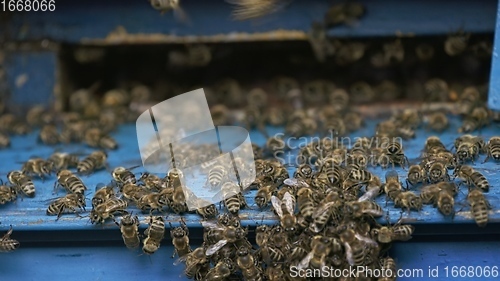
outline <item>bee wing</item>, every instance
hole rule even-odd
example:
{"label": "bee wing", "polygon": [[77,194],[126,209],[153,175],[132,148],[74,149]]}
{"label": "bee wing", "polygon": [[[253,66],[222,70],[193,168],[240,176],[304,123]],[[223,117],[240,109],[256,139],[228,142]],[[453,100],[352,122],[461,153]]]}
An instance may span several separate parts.
{"label": "bee wing", "polygon": [[207,248],[206,255],[209,256],[213,255],[214,254],[220,249],[226,245],[228,241],[226,240],[220,240],[215,244]]}
{"label": "bee wing", "polygon": [[283,197],[283,200],[287,209],[290,214],[293,214],[295,209],[294,202],[294,200],[292,196],[289,192],[286,192]]}
{"label": "bee wing", "polygon": [[314,219],[318,217],[325,212],[332,206],[337,202],[328,202],[324,204],[317,209],[315,211],[312,216],[313,220]]}
{"label": "bee wing", "polygon": [[189,255],[189,254],[178,258],[178,259],[173,262],[173,265],[176,266],[180,264],[181,263],[185,262],[187,258]]}
{"label": "bee wing", "polygon": [[217,222],[213,221],[201,221],[202,226],[206,228],[222,230],[224,230],[224,228],[220,226]]}
{"label": "bee wing", "polygon": [[367,244],[369,244],[375,246],[375,247],[378,246],[378,243],[375,241],[367,237],[363,236],[358,233],[356,233],[355,236],[358,240],[365,242]]}
{"label": "bee wing", "polygon": [[348,262],[351,266],[354,266],[355,262],[354,262],[352,250],[351,246],[347,243],[344,243],[345,250],[346,254],[346,258]]}
{"label": "bee wing", "polygon": [[304,269],[308,267],[311,260],[312,260],[314,253],[311,251],[304,257],[298,265],[297,268],[300,269]]}
{"label": "bee wing", "polygon": [[376,197],[376,196],[380,191],[380,187],[374,187],[363,194],[358,200],[360,202],[364,201],[371,200]]}
{"label": "bee wing", "polygon": [[273,207],[277,214],[280,218],[283,216],[283,212],[281,208],[282,203],[280,199],[273,195],[271,198],[271,200]]}
{"label": "bee wing", "polygon": [[284,184],[295,187],[309,187],[309,184],[303,180],[294,178],[289,178],[284,180]]}

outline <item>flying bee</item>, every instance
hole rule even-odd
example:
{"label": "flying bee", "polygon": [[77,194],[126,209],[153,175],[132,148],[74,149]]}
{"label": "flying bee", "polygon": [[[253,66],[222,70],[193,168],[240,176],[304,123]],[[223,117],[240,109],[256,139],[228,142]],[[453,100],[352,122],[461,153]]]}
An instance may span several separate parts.
{"label": "flying bee", "polygon": [[444,44],[444,51],[450,56],[456,56],[462,53],[467,49],[470,36],[470,34],[465,32],[461,30],[460,30],[454,34],[449,35]]}
{"label": "flying bee", "polygon": [[234,215],[237,215],[240,209],[247,206],[246,200],[241,192],[239,192],[235,194],[235,190],[237,190],[237,187],[235,183],[231,182],[227,182],[225,183],[224,183],[221,189],[224,195],[224,204],[229,212]]}
{"label": "flying bee", "polygon": [[103,151],[94,151],[88,156],[82,160],[78,163],[77,168],[78,173],[84,174],[88,175],[95,171],[103,168],[107,166],[107,153]]}
{"label": "flying bee", "polygon": [[93,208],[95,208],[109,199],[115,197],[115,192],[112,186],[104,186],[96,185],[96,190],[92,199],[92,204]]}
{"label": "flying bee", "polygon": [[113,150],[118,148],[118,144],[115,139],[108,135],[104,133],[101,129],[97,128],[91,128],[86,130],[84,135],[84,139],[83,139],[86,144],[91,147],[99,147],[105,149]]}
{"label": "flying bee", "polygon": [[483,163],[486,162],[489,158],[493,158],[495,161],[499,161],[500,159],[500,137],[498,136],[494,136],[492,137],[491,137],[486,146],[487,156]]}
{"label": "flying bee", "polygon": [[91,210],[90,217],[91,224],[96,223],[104,223],[105,220],[109,218],[114,218],[114,213],[123,213],[121,214],[127,213],[126,209],[128,205],[127,201],[113,197],[96,206],[96,207]]}
{"label": "flying bee", "polygon": [[11,225],[10,228],[8,232],[0,239],[0,252],[11,252],[19,248],[20,244],[17,240],[13,239],[10,238],[11,235],[13,231],[13,229]]}
{"label": "flying bee", "polygon": [[143,234],[147,237],[143,241],[143,245],[142,249],[144,253],[150,255],[155,253],[159,249],[161,241],[164,237],[165,231],[165,224],[164,220],[161,216],[149,217],[149,225]]}
{"label": "flying bee", "polygon": [[10,147],[11,142],[10,139],[9,135],[3,132],[0,132],[0,149]]}
{"label": "flying bee", "polygon": [[127,248],[132,249],[136,248],[140,245],[139,230],[139,226],[140,224],[137,216],[132,216],[131,214],[127,214],[121,219],[119,224],[115,222],[120,228],[121,233],[123,241]]}
{"label": "flying bee", "polygon": [[7,202],[11,202],[16,200],[17,198],[17,192],[15,188],[11,186],[4,185],[2,181],[0,184],[0,205],[6,204]]}
{"label": "flying bee", "polygon": [[488,192],[490,187],[489,183],[485,176],[481,173],[473,169],[472,167],[464,165],[461,165],[456,168],[454,172],[455,176],[460,178],[463,182],[470,187],[473,187],[478,188],[484,192]]}
{"label": "flying bee", "polygon": [[442,132],[443,131],[449,127],[449,122],[448,118],[445,113],[441,112],[435,112],[428,116],[427,119],[428,123],[428,127],[433,130],[438,132]]}
{"label": "flying bee", "polygon": [[434,78],[429,80],[424,84],[425,100],[431,102],[443,102],[447,101],[449,94],[449,88],[448,83],[447,83],[443,80],[438,78]]}
{"label": "flying bee", "polygon": [[280,219],[281,226],[288,232],[294,232],[296,228],[296,218],[294,214],[295,207],[294,202],[295,200],[290,193],[285,193],[283,196],[283,200],[280,200],[278,197],[274,196],[271,197],[271,201],[274,209]]}
{"label": "flying bee", "polygon": [[47,159],[47,161],[52,167],[54,171],[58,171],[71,168],[76,168],[78,164],[79,160],[79,156],[75,154],[74,154],[55,152]]}
{"label": "flying bee", "polygon": [[409,168],[408,172],[407,179],[406,178],[407,185],[415,185],[421,183],[422,183],[426,180],[427,176],[427,172],[425,168],[421,165],[411,165]]}
{"label": "flying bee", "polygon": [[34,197],[35,195],[35,187],[33,182],[29,176],[23,174],[22,171],[12,171],[7,174],[7,177],[10,183],[14,185],[15,189],[18,191],[22,191],[23,194],[29,197]]}
{"label": "flying bee", "polygon": [[44,125],[40,131],[38,138],[38,141],[44,144],[49,145],[55,145],[59,143],[60,141],[59,133],[56,126],[51,124],[46,124],[48,125]]}
{"label": "flying bee", "polygon": [[45,176],[49,176],[51,174],[52,168],[52,164],[49,162],[41,158],[35,158],[29,160],[23,164],[22,170],[23,174],[30,176],[34,176],[35,175],[43,179]]}
{"label": "flying bee", "polygon": [[171,223],[169,223],[171,228],[170,233],[173,245],[174,245],[175,250],[173,256],[172,254],[172,258],[177,254],[180,258],[183,257],[191,252],[191,248],[189,242],[189,230],[184,221],[185,220],[181,220],[181,225],[178,227],[173,227]]}
{"label": "flying bee", "polygon": [[470,190],[467,199],[471,207],[471,213],[476,223],[480,227],[485,227],[488,222],[488,211],[491,209],[491,205],[485,197],[483,193],[480,189],[475,188],[475,189]]}
{"label": "flying bee", "polygon": [[404,210],[405,208],[409,213],[411,210],[415,210],[420,211],[422,208],[422,201],[420,197],[414,193],[410,191],[402,191],[404,192],[399,192],[394,199],[394,206],[399,207],[400,207]]}
{"label": "flying bee", "polygon": [[85,211],[86,204],[85,202],[85,198],[83,194],[72,193],[57,199],[51,203],[47,209],[46,214],[49,215],[57,215],[56,222],[60,218],[62,214],[66,211],[76,212],[76,208]]}
{"label": "flying bee", "polygon": [[455,193],[452,191],[448,189],[441,189],[438,193],[436,197],[436,200],[435,205],[442,214],[446,216],[450,216],[450,214],[453,218],[455,213],[454,207],[454,203],[455,203],[454,199]]}
{"label": "flying bee", "polygon": [[346,202],[345,205],[345,210],[347,215],[354,218],[360,218],[364,216],[365,215],[367,215],[375,217],[379,217],[383,216],[383,209],[376,203],[374,201],[366,200],[367,201],[362,201]]}
{"label": "flying bee", "polygon": [[137,180],[134,174],[128,169],[124,167],[116,167],[112,172],[112,176],[115,181],[119,184],[123,185],[129,183],[136,184]]}
{"label": "flying bee", "polygon": [[67,170],[60,170],[57,174],[57,181],[54,185],[55,189],[58,185],[64,187],[68,192],[78,194],[84,194],[85,190],[87,190],[87,188],[80,178],[73,174],[71,171]]}
{"label": "flying bee", "polygon": [[212,222],[206,221],[202,221],[202,224],[205,229],[204,240],[212,245],[207,248],[206,255],[211,256],[227,244],[232,244],[240,240],[246,239],[247,231],[245,228],[230,226],[222,226]]}

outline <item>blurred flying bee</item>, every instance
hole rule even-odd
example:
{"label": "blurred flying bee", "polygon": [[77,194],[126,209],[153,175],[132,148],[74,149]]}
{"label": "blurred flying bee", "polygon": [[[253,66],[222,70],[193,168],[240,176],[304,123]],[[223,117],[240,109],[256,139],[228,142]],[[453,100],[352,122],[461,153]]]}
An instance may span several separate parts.
{"label": "blurred flying bee", "polygon": [[285,193],[282,200],[275,196],[271,196],[271,201],[274,209],[280,219],[281,226],[288,232],[294,232],[296,225],[296,218],[294,214],[295,207],[294,203],[295,201],[290,193]]}
{"label": "blurred flying bee", "polygon": [[10,238],[11,235],[13,231],[13,229],[11,225],[10,228],[8,232],[0,239],[0,252],[11,252],[19,248],[20,244],[17,240]]}
{"label": "blurred flying bee", "polygon": [[62,170],[57,173],[57,181],[54,185],[54,188],[58,187],[56,186],[61,186],[65,188],[68,192],[78,194],[84,194],[85,190],[87,190],[87,188],[81,179],[68,170]]}
{"label": "blurred flying bee", "polygon": [[360,218],[366,215],[366,216],[379,217],[383,216],[383,209],[376,203],[374,201],[366,200],[367,201],[362,201],[346,202],[345,205],[345,211],[348,216],[354,218]]}
{"label": "blurred flying bee", "polygon": [[10,139],[9,135],[3,132],[0,132],[0,149],[10,147],[11,142]]}
{"label": "blurred flying bee", "polygon": [[425,101],[434,102],[444,102],[448,100],[449,92],[449,87],[447,83],[443,80],[438,78],[434,78],[429,80],[424,84],[425,100]]}
{"label": "blurred flying bee", "polygon": [[92,204],[93,208],[95,208],[109,199],[115,197],[115,192],[112,186],[104,186],[96,185],[96,190],[92,199]]}
{"label": "blurred flying bee", "polygon": [[336,4],[330,7],[326,13],[324,18],[324,22],[328,29],[342,24],[349,25],[354,25],[358,19],[362,17],[366,13],[366,9],[364,5],[360,3],[356,2],[346,2],[344,3]]}
{"label": "blurred flying bee", "polygon": [[79,156],[75,154],[63,153],[58,152],[54,152],[47,160],[47,161],[52,167],[54,171],[58,171],[71,168],[76,168],[78,164],[79,160]]}
{"label": "blurred flying bee", "polygon": [[29,176],[23,174],[22,171],[12,171],[7,174],[7,177],[10,183],[14,185],[16,191],[20,191],[25,195],[29,197],[34,197],[35,195],[35,187],[33,182]]}
{"label": "blurred flying bee", "polygon": [[114,181],[121,185],[123,185],[129,183],[136,184],[137,180],[135,174],[130,171],[131,170],[124,167],[116,167],[112,172],[112,176],[114,180]]}
{"label": "blurred flying bee", "polygon": [[488,159],[492,158],[496,161],[499,161],[500,159],[500,137],[498,136],[494,136],[492,137],[491,137],[486,146],[487,156],[483,163],[487,161]]}
{"label": "blurred flying bee", "polygon": [[35,175],[43,179],[45,176],[49,176],[51,174],[52,168],[52,164],[49,162],[41,158],[33,158],[24,163],[22,169],[23,174],[30,176],[35,176]]}
{"label": "blurred flying bee", "polygon": [[111,198],[98,205],[92,209],[90,215],[90,219],[91,223],[104,223],[105,220],[111,218],[113,219],[115,213],[119,213],[126,214],[126,209],[128,205],[127,201],[120,199],[111,197]]}
{"label": "blurred flying bee", "polygon": [[60,139],[58,130],[56,126],[51,124],[46,124],[48,125],[44,125],[40,131],[38,138],[39,142],[40,142],[47,145],[55,145],[59,143]]}
{"label": "blurred flying bee", "polygon": [[420,61],[428,61],[434,57],[434,55],[435,51],[433,46],[425,43],[420,43],[422,44],[418,44],[415,48],[415,53],[417,57]]}
{"label": "blurred flying bee", "polygon": [[207,274],[203,277],[203,280],[210,281],[225,280],[236,270],[234,262],[230,259],[229,258],[225,258],[217,262],[217,263],[214,267],[209,270]]}
{"label": "blurred flying bee", "polygon": [[137,216],[132,216],[131,214],[127,214],[121,219],[119,224],[115,222],[120,228],[121,233],[123,241],[127,248],[132,249],[136,248],[140,245],[139,230],[139,226],[140,224]]}
{"label": "blurred flying bee", "polygon": [[175,250],[173,256],[172,254],[172,258],[177,254],[180,258],[183,257],[191,252],[191,248],[189,242],[189,230],[186,225],[184,221],[185,220],[181,220],[181,225],[178,227],[173,227],[171,223],[170,222],[170,226],[171,228],[170,233]]}
{"label": "blurred flying bee", "polygon": [[82,160],[77,164],[77,169],[78,173],[85,174],[87,175],[92,173],[97,170],[104,168],[107,166],[107,153],[103,151],[94,151],[88,156]]}
{"label": "blurred flying bee", "polygon": [[401,39],[397,39],[393,42],[385,43],[383,46],[383,58],[385,63],[389,65],[395,63],[401,63],[404,59],[405,52],[404,51],[404,47],[401,41]]}
{"label": "blurred flying bee", "polygon": [[409,212],[412,210],[420,211],[422,208],[422,201],[420,197],[414,193],[410,191],[402,191],[397,194],[394,199],[394,206],[399,207],[401,207],[404,211],[405,209]]}
{"label": "blurred flying bee", "polygon": [[150,255],[155,253],[159,249],[161,241],[164,237],[165,229],[165,224],[164,220],[160,215],[155,217],[150,217],[149,221],[149,225],[143,234],[147,237],[143,241],[143,245],[142,249],[144,253]]}
{"label": "blurred flying bee", "polygon": [[421,183],[423,183],[427,178],[427,172],[424,166],[420,165],[416,164],[418,165],[411,165],[409,168],[407,177],[406,182],[407,182],[407,186],[411,184],[411,185],[415,185]]}
{"label": "blurred flying bee", "polygon": [[473,169],[472,167],[464,165],[461,165],[456,168],[454,172],[454,175],[459,178],[468,186],[473,188],[477,188],[484,192],[488,192],[490,187],[489,183],[485,176],[481,173]]}
{"label": "blurred flying bee", "polygon": [[428,127],[433,130],[438,132],[442,132],[443,131],[449,127],[449,121],[445,113],[441,112],[435,112],[427,117],[428,123]]}
{"label": "blurred flying bee", "polygon": [[85,143],[91,147],[100,147],[100,148],[113,150],[118,148],[118,144],[115,139],[108,135],[104,133],[101,129],[97,128],[90,128],[85,131],[84,140]]}
{"label": "blurred flying bee", "polygon": [[85,198],[83,194],[72,193],[57,199],[50,204],[47,209],[46,214],[52,216],[57,215],[56,222],[60,218],[63,213],[67,211],[77,212],[77,208],[81,210],[85,211],[86,204],[85,202]]}
{"label": "blurred flying bee", "polygon": [[470,33],[466,33],[462,30],[460,30],[454,34],[449,35],[447,39],[445,40],[444,45],[444,51],[450,56],[456,56],[462,53],[467,49],[468,45],[468,41],[470,37]]}
{"label": "blurred flying bee", "polygon": [[17,192],[15,188],[11,186],[4,185],[2,181],[0,184],[0,205],[6,204],[6,203],[15,201],[17,198]]}
{"label": "blurred flying bee", "polygon": [[212,222],[206,221],[202,221],[202,224],[205,229],[204,240],[211,245],[207,248],[206,255],[211,256],[227,244],[232,244],[238,241],[246,238],[247,232],[246,230],[240,227],[226,226],[222,226]]}
{"label": "blurred flying bee", "polygon": [[483,139],[480,137],[469,135],[462,135],[455,140],[454,146],[456,150],[456,154],[458,158],[461,162],[470,161],[474,161],[478,157],[479,153],[484,152],[486,145]]}
{"label": "blurred flying bee", "polygon": [[476,223],[480,227],[485,227],[488,222],[488,212],[491,208],[491,206],[480,189],[475,188],[470,190],[467,199],[471,207],[471,213]]}
{"label": "blurred flying bee", "polygon": [[242,21],[247,20],[258,18],[270,14],[275,13],[283,9],[291,1],[289,0],[283,1],[285,0],[225,0],[229,3],[235,6],[233,11],[232,16],[234,20]]}
{"label": "blurred flying bee", "polygon": [[[381,226],[372,228],[370,232],[372,238],[381,243],[390,243],[394,241],[406,241],[412,238],[411,234],[412,235],[414,230],[414,226],[410,225],[401,225],[401,218],[395,225],[391,226],[390,224],[387,226]],[[387,218],[387,222],[389,223],[389,218]]]}

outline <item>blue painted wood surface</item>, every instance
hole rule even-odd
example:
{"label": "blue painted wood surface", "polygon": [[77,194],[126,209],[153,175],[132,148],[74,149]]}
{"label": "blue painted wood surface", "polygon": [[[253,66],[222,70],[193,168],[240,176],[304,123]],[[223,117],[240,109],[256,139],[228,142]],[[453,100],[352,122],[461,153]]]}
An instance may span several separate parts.
{"label": "blue painted wood surface", "polygon": [[500,111],[500,60],[499,56],[500,48],[500,32],[498,32],[500,25],[500,4],[497,10],[497,15],[496,28],[497,32],[495,32],[494,47],[492,55],[491,71],[490,76],[490,82],[488,96],[488,106],[493,110]]}
{"label": "blue painted wood surface", "polygon": [[[230,15],[232,6],[224,1],[214,0],[207,1],[187,0],[181,1],[182,8],[190,18],[190,24],[180,23],[170,12],[162,15],[151,7],[147,1],[124,1],[112,0],[104,1],[93,0],[89,1],[56,1],[56,12],[32,12],[15,14],[9,23],[7,37],[14,40],[49,39],[59,41],[76,43],[83,39],[103,39],[120,25],[130,34],[159,34],[177,36],[207,36],[223,34],[228,35],[237,32],[253,33],[283,30],[308,31],[312,22],[322,20],[325,13],[332,3],[324,0],[295,0],[285,9],[280,12],[257,20],[241,22],[232,20]],[[449,1],[414,0],[408,1],[387,0],[359,1],[366,5],[367,15],[352,27],[341,26],[330,30],[330,36],[393,36],[399,31],[405,34],[412,33],[421,35],[446,34],[457,30],[461,27],[470,32],[493,32],[495,25],[495,13],[498,1],[491,0],[473,1],[459,0],[450,5]],[[238,38],[229,36],[225,40],[236,40]],[[281,40],[278,36],[270,40]]]}

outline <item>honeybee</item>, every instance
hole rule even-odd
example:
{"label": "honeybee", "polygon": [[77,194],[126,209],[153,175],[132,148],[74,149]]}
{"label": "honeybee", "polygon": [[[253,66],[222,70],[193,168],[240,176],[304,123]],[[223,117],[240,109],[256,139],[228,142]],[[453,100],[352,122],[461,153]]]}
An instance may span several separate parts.
{"label": "honeybee", "polygon": [[236,270],[234,262],[231,259],[227,258],[223,258],[212,268],[208,271],[208,272],[203,278],[203,280],[210,281],[225,280]]}
{"label": "honeybee", "polygon": [[0,132],[0,148],[5,148],[10,147],[10,139],[9,135],[3,132]]}
{"label": "honeybee", "polygon": [[0,187],[0,205],[6,204],[7,202],[11,202],[16,200],[17,198],[17,192],[15,188],[10,186],[4,185],[3,182],[1,182]]}
{"label": "honeybee", "polygon": [[350,85],[349,91],[352,97],[351,99],[356,103],[367,103],[372,102],[375,97],[375,93],[371,85],[370,86],[367,82],[359,81],[358,81]]}
{"label": "honeybee", "polygon": [[397,272],[397,267],[396,263],[393,258],[389,257],[385,257],[380,260],[380,266],[384,273],[385,271],[385,276],[381,278],[377,279],[380,281],[392,281],[396,280]]}
{"label": "honeybee", "polygon": [[250,248],[245,245],[237,249],[236,258],[236,262],[241,271],[243,276],[245,280],[263,280],[263,273],[261,268],[256,266],[258,265],[257,261],[254,257],[250,252]]}
{"label": "honeybee", "polygon": [[478,106],[473,108],[471,113],[465,117],[460,128],[458,130],[459,133],[466,133],[474,131],[480,129],[485,126],[489,124],[490,120],[489,113],[488,109],[482,106]]}
{"label": "honeybee", "polygon": [[409,162],[408,158],[405,155],[403,149],[402,143],[397,141],[398,140],[394,139],[388,143],[386,149],[385,147],[386,153],[386,154],[389,158],[390,163],[394,164],[398,164],[404,168]]}
{"label": "honeybee", "polygon": [[363,116],[358,112],[354,111],[348,111],[344,116],[344,117],[343,121],[347,130],[347,131],[352,132],[356,131],[363,127],[365,123],[364,122]]}
{"label": "honeybee", "polygon": [[204,246],[197,248],[188,254],[178,259],[174,263],[174,265],[178,265],[182,262],[185,262],[185,268],[184,273],[188,279],[202,280],[204,276],[208,272],[210,268],[210,264],[205,253],[206,250]]}
{"label": "honeybee", "polygon": [[273,136],[273,137],[268,138],[265,145],[265,149],[267,150],[268,154],[274,156],[277,151],[279,151],[283,150],[286,146],[285,141],[281,138],[277,136]]}
{"label": "honeybee", "polygon": [[209,170],[208,175],[207,181],[211,188],[214,189],[220,186],[226,180],[228,171],[227,167],[224,165],[218,164],[214,166]]}
{"label": "honeybee", "polygon": [[161,241],[164,237],[165,229],[165,224],[164,220],[161,216],[149,217],[149,225],[143,234],[147,237],[143,241],[143,245],[142,249],[144,253],[150,255],[155,253],[159,249]]}
{"label": "honeybee", "polygon": [[189,230],[186,225],[184,221],[185,220],[181,220],[181,226],[177,227],[174,228],[171,223],[169,223],[171,228],[170,233],[172,240],[172,242],[175,248],[174,255],[173,253],[172,258],[177,254],[180,258],[183,257],[191,252],[191,248],[189,242]]}
{"label": "honeybee", "polygon": [[71,168],[76,168],[78,164],[79,160],[79,159],[78,155],[74,154],[55,152],[48,158],[46,162],[50,163],[51,167],[52,165],[53,170],[58,171]]}
{"label": "honeybee", "polygon": [[314,134],[317,130],[318,126],[317,122],[314,118],[306,116],[302,118],[294,120],[293,119],[288,121],[286,126],[285,127],[285,133],[293,137],[299,137],[305,135],[310,135]]}
{"label": "honeybee", "polygon": [[471,213],[476,223],[480,227],[485,227],[488,222],[488,212],[491,208],[489,203],[480,189],[475,188],[475,189],[470,190],[467,199],[471,207]]}
{"label": "honeybee", "polygon": [[411,165],[409,168],[407,177],[406,181],[408,186],[409,184],[414,185],[421,183],[423,183],[427,178],[427,172],[424,166],[416,164],[417,165]]}
{"label": "honeybee", "polygon": [[444,44],[444,51],[450,56],[456,56],[462,53],[466,50],[468,45],[468,41],[470,37],[470,34],[465,32],[461,30],[460,30],[454,34],[449,35]]}
{"label": "honeybee", "polygon": [[103,168],[106,167],[107,163],[107,153],[103,151],[94,151],[88,156],[82,160],[78,163],[77,168],[78,173],[85,174],[90,174],[95,171]]}
{"label": "honeybee", "polygon": [[492,137],[491,137],[486,146],[487,156],[483,163],[486,162],[489,158],[493,158],[495,161],[499,161],[500,159],[500,137],[498,136],[494,136]]}
{"label": "honeybee", "polygon": [[314,203],[312,199],[312,193],[313,193],[311,189],[307,187],[301,187],[297,192],[297,203],[299,210],[300,214],[305,218],[312,218],[312,216],[314,212]]}
{"label": "honeybee", "polygon": [[140,244],[139,231],[138,229],[140,224],[137,216],[132,216],[132,214],[127,214],[121,219],[119,224],[115,222],[120,228],[121,233],[123,241],[127,248],[132,249],[137,248]]}
{"label": "honeybee", "polygon": [[49,176],[51,174],[52,168],[52,164],[49,162],[41,158],[35,158],[29,160],[23,164],[22,170],[23,174],[30,176],[34,176],[35,175],[43,179],[45,176]]}
{"label": "honeybee", "polygon": [[378,204],[373,201],[369,200],[365,200],[365,201],[346,202],[344,206],[345,206],[345,210],[346,214],[350,217],[356,218],[360,218],[366,215],[375,217],[379,217],[383,216],[383,210]]}
{"label": "honeybee", "polygon": [[96,185],[96,190],[92,199],[92,204],[93,208],[95,208],[109,199],[115,197],[115,192],[112,186],[104,186]]}
{"label": "honeybee", "polygon": [[340,234],[340,239],[345,248],[346,258],[350,266],[359,265],[363,263],[365,259],[367,252],[365,245],[375,245],[376,247],[376,242],[370,239],[359,234],[352,228],[345,228]]}
{"label": "honeybee", "polygon": [[22,191],[24,195],[28,196],[29,197],[34,197],[35,195],[35,187],[33,182],[29,176],[23,174],[22,171],[12,171],[7,174],[7,177],[10,183],[14,185],[14,186],[17,191]]}
{"label": "honeybee", "polygon": [[[222,186],[221,191],[225,194],[224,199],[224,204],[229,212],[234,215],[237,215],[240,209],[246,206],[247,206],[246,200],[241,192],[234,194],[234,190],[236,189],[235,183],[231,182],[227,182]],[[235,195],[230,196],[228,195],[233,194]]]}
{"label": "honeybee", "polygon": [[[431,136],[426,139],[426,140],[424,148],[425,153],[430,154],[434,154],[438,152],[439,151],[446,150],[446,148],[445,146],[437,136]],[[430,156],[428,155],[427,155],[425,156]]]}
{"label": "honeybee", "polygon": [[441,189],[438,193],[436,197],[436,200],[435,205],[438,209],[443,215],[447,216],[451,215],[453,218],[455,213],[454,206],[455,201],[454,200],[455,192],[449,189]]}
{"label": "honeybee", "polygon": [[480,95],[479,91],[476,87],[470,86],[465,88],[464,88],[457,102],[457,108],[459,113],[463,115],[469,114],[480,102]]}
{"label": "honeybee", "polygon": [[137,183],[137,180],[134,174],[128,169],[124,167],[116,167],[112,172],[112,176],[115,181],[119,184],[123,185],[128,183],[135,184]]}
{"label": "honeybee", "polygon": [[310,245],[311,250],[300,262],[296,267],[300,269],[305,269],[310,267],[313,268],[321,268],[325,265],[326,259],[329,254],[331,250],[330,243],[331,243],[330,238],[319,235],[315,235],[311,240]]}
{"label": "honeybee", "polygon": [[55,145],[59,143],[60,142],[59,133],[56,126],[51,124],[46,124],[48,125],[44,125],[40,131],[38,139],[41,143],[48,145]]}
{"label": "honeybee", "polygon": [[420,61],[428,61],[433,58],[435,51],[433,46],[429,44],[423,43],[421,43],[415,47],[415,53],[417,57]]}
{"label": "honeybee", "polygon": [[449,121],[445,113],[441,112],[435,112],[427,117],[428,121],[428,127],[433,130],[438,132],[442,132],[443,131],[449,127]]}
{"label": "honeybee", "polygon": [[410,191],[402,191],[404,192],[399,192],[394,199],[394,206],[399,207],[400,207],[404,210],[405,208],[409,213],[411,210],[415,210],[420,211],[422,208],[422,201],[420,197],[414,193]]}
{"label": "honeybee", "polygon": [[92,209],[90,215],[90,219],[91,223],[104,223],[105,220],[109,218],[114,218],[114,213],[123,213],[121,214],[127,213],[126,209],[128,205],[127,201],[113,197],[109,199],[98,205]]}
{"label": "honeybee", "polygon": [[218,224],[212,222],[206,221],[202,221],[202,224],[205,229],[204,240],[210,244],[212,244],[207,248],[206,255],[211,256],[227,244],[231,244],[241,240],[245,239],[247,232],[246,230],[240,227],[228,226],[222,226]]}
{"label": "honeybee", "polygon": [[372,228],[370,232],[372,238],[381,243],[390,243],[394,241],[406,241],[412,238],[411,234],[412,235],[414,230],[414,226],[410,225],[401,225],[401,220],[393,226],[381,226],[376,228]]}
{"label": "honeybee", "polygon": [[11,225],[9,230],[0,240],[0,252],[11,252],[19,248],[20,247],[20,243],[16,240],[15,239],[11,239],[10,237],[13,231],[12,225]]}
{"label": "honeybee", "polygon": [[59,185],[65,188],[69,193],[83,194],[87,188],[80,178],[79,178],[70,171],[68,170],[60,170],[57,174],[57,181],[54,185],[54,189],[55,188]]}
{"label": "honeybee", "polygon": [[[142,195],[136,202],[137,207],[143,212],[150,210],[151,214],[154,210],[161,212],[163,207],[167,206],[167,202],[164,197],[160,193],[156,192],[153,192]],[[139,193],[142,194],[144,193]]]}
{"label": "honeybee", "polygon": [[146,172],[147,173],[143,173],[139,179],[144,185],[147,189],[154,191],[161,191],[161,190],[166,188],[166,182],[161,179],[157,176]]}
{"label": "honeybee", "polygon": [[344,201],[341,194],[336,191],[329,191],[328,195],[321,201],[315,209],[312,216],[313,222],[309,226],[310,230],[314,233],[319,233],[326,225],[334,212],[340,212],[341,208],[343,205]]}
{"label": "honeybee", "polygon": [[449,94],[449,87],[447,83],[443,80],[438,78],[434,78],[429,80],[424,84],[425,100],[431,102],[443,102],[447,101]]}
{"label": "honeybee", "polygon": [[274,184],[270,183],[264,183],[259,186],[259,187],[257,192],[255,196],[255,202],[259,208],[265,208],[271,200],[272,195],[277,191],[276,187]]}
{"label": "honeybee", "polygon": [[455,176],[460,178],[463,181],[470,187],[474,187],[479,189],[483,191],[484,192],[488,192],[490,187],[489,183],[485,176],[479,172],[473,169],[472,167],[464,165],[461,165],[456,168],[454,172]]}
{"label": "honeybee", "polygon": [[450,180],[450,176],[449,176],[446,163],[441,159],[437,158],[430,161],[425,164],[425,167],[427,171],[427,176],[428,182],[433,183],[435,183],[443,181],[448,181]]}
{"label": "honeybee", "polygon": [[232,15],[233,19],[241,21],[253,19],[265,16],[266,15],[277,12],[284,8],[290,1],[274,0],[256,0],[258,1],[250,0],[245,0],[241,1],[235,0],[227,0],[228,3],[235,5]]}
{"label": "honeybee", "polygon": [[51,203],[47,209],[46,214],[49,215],[57,215],[56,222],[65,211],[77,212],[75,208],[85,211],[86,204],[84,194],[73,193],[57,199]]}
{"label": "honeybee", "polygon": [[480,137],[469,135],[463,135],[456,139],[454,144],[456,151],[457,156],[459,160],[463,162],[468,161],[474,161],[481,152],[483,152],[486,146],[483,139]]}
{"label": "honeybee", "polygon": [[97,128],[90,128],[85,131],[84,137],[84,141],[88,146],[93,147],[99,147],[105,149],[113,150],[118,148],[118,144],[115,139],[110,136],[105,134],[101,129]]}
{"label": "honeybee", "polygon": [[274,196],[271,197],[271,201],[274,209],[280,219],[281,226],[288,232],[294,232],[296,225],[296,218],[294,214],[295,207],[294,203],[295,201],[290,193],[285,193],[283,196],[283,200],[280,200],[278,197]]}

